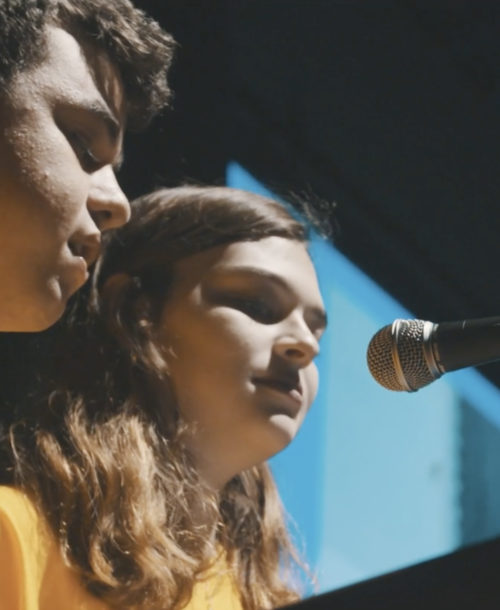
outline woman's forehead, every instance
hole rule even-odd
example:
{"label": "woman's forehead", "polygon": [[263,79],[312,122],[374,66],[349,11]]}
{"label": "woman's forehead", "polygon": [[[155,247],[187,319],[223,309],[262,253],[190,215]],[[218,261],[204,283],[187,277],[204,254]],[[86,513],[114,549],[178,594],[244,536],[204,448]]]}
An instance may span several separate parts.
{"label": "woman's forehead", "polygon": [[287,268],[294,264],[305,263],[308,267],[313,268],[305,243],[276,236],[271,236],[255,241],[240,241],[216,246],[180,260],[176,265],[179,272],[202,275],[214,270],[220,270],[247,265],[271,270],[275,272],[281,270],[285,272]]}
{"label": "woman's forehead", "polygon": [[272,236],[256,241],[242,241],[215,247],[180,261],[176,267],[175,282],[179,288],[183,287],[188,290],[195,285],[210,281],[216,277],[239,274],[248,277],[273,279],[282,283],[295,291],[306,292],[317,301],[321,300],[316,273],[305,243],[276,236]]}

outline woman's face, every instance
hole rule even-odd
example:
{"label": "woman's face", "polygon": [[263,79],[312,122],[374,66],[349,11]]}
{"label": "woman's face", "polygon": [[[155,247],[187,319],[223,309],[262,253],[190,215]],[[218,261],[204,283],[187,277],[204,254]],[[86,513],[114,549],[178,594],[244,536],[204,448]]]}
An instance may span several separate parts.
{"label": "woman's face", "polygon": [[326,324],[326,317],[315,271],[304,244],[279,237],[269,237],[256,242],[240,242],[213,248],[185,259],[176,265],[172,290],[162,312],[159,333],[160,342],[169,368],[171,382],[180,413],[191,429],[187,442],[202,475],[211,486],[219,488],[240,471],[263,461],[282,449],[294,438],[317,392],[318,374],[313,359],[319,352],[318,342]]}

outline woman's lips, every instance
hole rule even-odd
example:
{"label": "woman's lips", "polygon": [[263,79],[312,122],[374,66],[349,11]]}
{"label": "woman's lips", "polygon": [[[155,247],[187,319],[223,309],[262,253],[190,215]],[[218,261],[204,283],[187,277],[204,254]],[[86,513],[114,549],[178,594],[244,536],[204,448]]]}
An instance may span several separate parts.
{"label": "woman's lips", "polygon": [[297,382],[293,382],[281,379],[273,378],[257,378],[253,380],[255,385],[269,389],[275,392],[282,397],[287,399],[288,401],[292,401],[300,406],[303,401],[303,394],[301,385]]}

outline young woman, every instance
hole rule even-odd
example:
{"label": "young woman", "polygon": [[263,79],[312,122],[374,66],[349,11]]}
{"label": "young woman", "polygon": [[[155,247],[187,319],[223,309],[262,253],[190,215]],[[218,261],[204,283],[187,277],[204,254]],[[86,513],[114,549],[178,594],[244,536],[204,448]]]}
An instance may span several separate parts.
{"label": "young woman", "polygon": [[280,500],[266,461],[293,440],[318,390],[314,359],[327,320],[314,269],[308,254],[305,228],[277,202],[236,189],[184,187],[160,190],[135,202],[131,222],[115,234],[106,246],[95,275],[89,311],[75,313],[59,341],[63,344],[48,405],[40,401],[11,427],[9,445],[12,485],[0,487],[0,590],[11,596],[8,608],[41,609],[96,608],[254,610],[278,606],[298,599],[293,567],[299,564],[288,537]]}

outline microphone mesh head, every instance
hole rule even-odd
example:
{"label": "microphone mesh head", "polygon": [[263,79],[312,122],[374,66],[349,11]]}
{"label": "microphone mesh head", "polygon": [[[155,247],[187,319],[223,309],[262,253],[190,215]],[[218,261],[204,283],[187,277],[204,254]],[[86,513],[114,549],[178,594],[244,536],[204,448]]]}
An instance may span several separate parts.
{"label": "microphone mesh head", "polygon": [[399,320],[397,339],[393,334],[392,325],[386,326],[376,333],[370,342],[367,353],[367,358],[369,370],[376,381],[387,389],[398,391],[409,390],[402,383],[398,377],[397,368],[393,356],[393,346],[397,347],[398,354],[403,376],[412,392],[432,382],[436,377],[432,375],[426,360],[423,343],[424,339],[424,322],[420,320]]}

